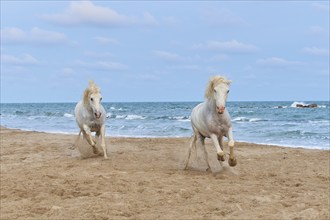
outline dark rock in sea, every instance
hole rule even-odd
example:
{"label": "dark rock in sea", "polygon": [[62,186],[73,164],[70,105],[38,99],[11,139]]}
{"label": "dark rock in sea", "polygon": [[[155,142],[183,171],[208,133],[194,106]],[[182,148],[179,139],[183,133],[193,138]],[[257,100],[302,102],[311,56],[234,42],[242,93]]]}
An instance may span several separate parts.
{"label": "dark rock in sea", "polygon": [[308,107],[311,108],[317,108],[319,106],[317,104],[313,103],[314,104],[309,104]]}
{"label": "dark rock in sea", "polygon": [[278,108],[283,108],[283,106],[278,106]]}
{"label": "dark rock in sea", "polygon": [[301,104],[297,104],[296,107],[301,108],[317,108],[318,107],[317,104],[313,103],[311,104],[307,104],[305,105]]}

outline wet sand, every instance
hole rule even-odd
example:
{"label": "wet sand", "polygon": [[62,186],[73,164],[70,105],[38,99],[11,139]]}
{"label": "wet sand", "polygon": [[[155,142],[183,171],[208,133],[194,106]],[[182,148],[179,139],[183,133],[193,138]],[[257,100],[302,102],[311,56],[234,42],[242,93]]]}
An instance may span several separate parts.
{"label": "wet sand", "polygon": [[[210,140],[206,142],[213,173],[205,171],[207,167],[200,150],[197,151],[197,156],[188,170],[183,170],[183,162],[186,156],[189,138],[106,138],[109,159],[105,160],[101,155],[83,159],[77,148],[72,148],[76,135],[53,134],[9,129],[1,127],[1,200],[0,219],[172,219],[330,219],[330,169],[330,151],[260,145],[247,143],[236,143],[235,148],[238,163],[236,167],[229,167],[227,161],[221,167]],[[229,150],[225,144],[225,153]]]}

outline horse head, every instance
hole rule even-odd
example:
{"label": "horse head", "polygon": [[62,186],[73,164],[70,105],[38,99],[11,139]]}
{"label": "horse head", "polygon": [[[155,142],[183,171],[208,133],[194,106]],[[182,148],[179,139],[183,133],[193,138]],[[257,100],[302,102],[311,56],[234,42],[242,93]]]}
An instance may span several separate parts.
{"label": "horse head", "polygon": [[231,81],[221,76],[215,76],[210,79],[205,95],[207,99],[212,100],[215,102],[216,109],[215,109],[217,113],[222,114],[225,112],[227,98]]}
{"label": "horse head", "polygon": [[90,109],[95,117],[96,119],[100,119],[102,113],[101,113],[100,109],[102,98],[101,92],[99,87],[93,82],[95,81],[89,81],[89,87],[87,88],[86,89],[84,93],[84,103],[86,107],[87,105],[89,110]]}

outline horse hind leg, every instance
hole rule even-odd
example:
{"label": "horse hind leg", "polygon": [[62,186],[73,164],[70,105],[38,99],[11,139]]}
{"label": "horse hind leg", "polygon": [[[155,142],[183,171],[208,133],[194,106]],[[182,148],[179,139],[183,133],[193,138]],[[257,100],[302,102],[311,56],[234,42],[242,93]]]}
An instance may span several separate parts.
{"label": "horse hind leg", "polygon": [[205,144],[205,138],[201,136],[200,139],[201,145],[204,155],[204,157],[207,163],[208,167],[206,170],[207,171],[211,171],[211,169],[212,171],[211,166],[209,162],[208,155]]}

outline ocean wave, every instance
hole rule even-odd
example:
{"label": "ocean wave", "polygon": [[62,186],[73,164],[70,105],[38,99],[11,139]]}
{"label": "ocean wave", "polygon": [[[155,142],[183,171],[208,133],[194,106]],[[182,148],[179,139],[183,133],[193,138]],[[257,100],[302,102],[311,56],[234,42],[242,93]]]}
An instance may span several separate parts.
{"label": "ocean wave", "polygon": [[120,111],[124,110],[122,108],[118,108],[118,109],[114,107],[110,107],[110,110],[115,110]]}
{"label": "ocean wave", "polygon": [[18,110],[13,113],[16,115],[24,115],[28,113],[29,112],[20,111]]}
{"label": "ocean wave", "polygon": [[176,120],[182,122],[190,122],[191,121],[190,117],[182,116],[176,116],[174,117],[169,117],[170,120]]}
{"label": "ocean wave", "polygon": [[142,120],[146,119],[146,117],[139,115],[133,115],[135,114],[129,115],[114,115],[110,113],[108,113],[107,116],[109,118],[121,119],[130,120]]}
{"label": "ocean wave", "polygon": [[264,119],[258,118],[253,118],[241,117],[237,117],[235,118],[231,121],[238,122],[254,122],[269,121]]}
{"label": "ocean wave", "polygon": [[63,116],[67,118],[73,118],[75,116],[72,114],[68,113],[64,113],[64,115]]}
{"label": "ocean wave", "polygon": [[285,109],[289,107],[287,106],[275,106],[272,108],[276,109],[280,109],[282,108]]}
{"label": "ocean wave", "polygon": [[146,118],[147,117],[145,117],[138,115],[127,115],[125,119],[128,120],[142,120]]}

